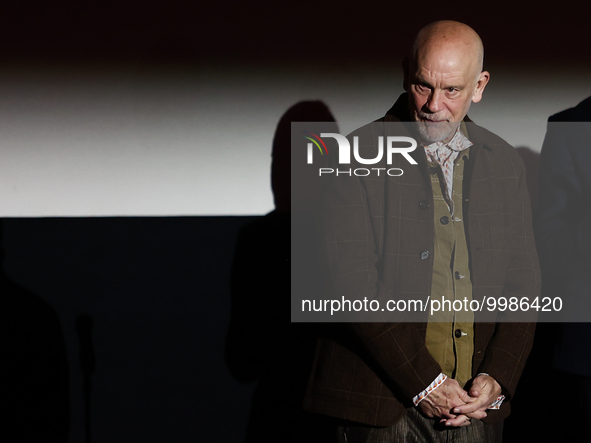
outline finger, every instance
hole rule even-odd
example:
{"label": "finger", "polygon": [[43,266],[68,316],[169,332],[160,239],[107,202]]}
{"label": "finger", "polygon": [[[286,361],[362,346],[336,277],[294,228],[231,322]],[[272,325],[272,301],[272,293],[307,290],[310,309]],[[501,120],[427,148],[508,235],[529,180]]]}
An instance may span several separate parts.
{"label": "finger", "polygon": [[450,392],[450,397],[454,397],[458,399],[463,403],[466,403],[471,398],[468,392],[463,389],[458,385],[453,391],[454,392]]}
{"label": "finger", "polygon": [[441,412],[438,416],[444,419],[453,419],[457,417],[457,414],[454,414],[450,411],[452,410],[441,410]]}
{"label": "finger", "polygon": [[486,417],[487,415],[487,413],[483,410],[479,410],[472,413],[470,413],[464,414],[470,418],[476,419],[480,419],[480,420]]}
{"label": "finger", "polygon": [[474,396],[472,396],[467,392],[462,390],[461,394],[460,392],[458,396],[458,397],[462,402],[463,403],[468,403],[472,401]]}
{"label": "finger", "polygon": [[485,384],[481,384],[473,385],[468,392],[471,397],[478,397],[482,395],[483,393],[487,393],[491,391],[491,387],[484,383]]}
{"label": "finger", "polygon": [[459,415],[455,418],[446,420],[444,424],[449,427],[460,427],[467,426],[471,424],[471,419],[465,415]]}
{"label": "finger", "polygon": [[475,412],[479,410],[486,410],[488,406],[491,403],[488,398],[489,397],[481,396],[471,403],[453,408],[453,413],[460,414],[466,414]]}

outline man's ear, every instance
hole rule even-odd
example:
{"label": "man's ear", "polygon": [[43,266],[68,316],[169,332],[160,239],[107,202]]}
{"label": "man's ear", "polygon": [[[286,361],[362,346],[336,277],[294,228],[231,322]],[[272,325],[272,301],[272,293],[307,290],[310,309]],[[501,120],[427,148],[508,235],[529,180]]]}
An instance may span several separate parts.
{"label": "man's ear", "polygon": [[409,57],[404,57],[402,62],[403,74],[403,86],[404,90],[408,92],[409,90],[409,76],[410,62]]}
{"label": "man's ear", "polygon": [[477,81],[476,88],[473,95],[472,100],[473,103],[478,103],[482,99],[482,95],[485,88],[487,84],[490,79],[490,74],[486,71],[482,71],[479,75],[479,77]]}

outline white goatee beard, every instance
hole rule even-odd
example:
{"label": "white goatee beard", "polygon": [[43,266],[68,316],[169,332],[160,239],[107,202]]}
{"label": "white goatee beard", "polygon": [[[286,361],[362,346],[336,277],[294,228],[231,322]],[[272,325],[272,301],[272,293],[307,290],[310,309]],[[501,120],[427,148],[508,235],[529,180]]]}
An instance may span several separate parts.
{"label": "white goatee beard", "polygon": [[[439,122],[435,123],[431,122],[418,121],[417,123],[418,131],[423,141],[429,144],[442,141],[446,141],[453,136],[459,124],[456,122]],[[417,119],[421,118],[420,114]]]}

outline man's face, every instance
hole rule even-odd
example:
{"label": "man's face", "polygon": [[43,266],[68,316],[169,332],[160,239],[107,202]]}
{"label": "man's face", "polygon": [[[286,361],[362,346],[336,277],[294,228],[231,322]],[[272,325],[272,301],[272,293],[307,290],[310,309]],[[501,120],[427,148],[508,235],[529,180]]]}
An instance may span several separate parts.
{"label": "man's face", "polygon": [[419,51],[415,61],[405,65],[406,76],[405,88],[409,93],[409,103],[411,118],[418,123],[418,128],[420,135],[424,142],[431,143],[439,141],[448,142],[453,136],[457,128],[467,113],[471,103],[480,101],[484,87],[488,79],[488,72],[479,73],[477,62],[470,52],[458,50],[454,48],[438,48],[438,49]]}

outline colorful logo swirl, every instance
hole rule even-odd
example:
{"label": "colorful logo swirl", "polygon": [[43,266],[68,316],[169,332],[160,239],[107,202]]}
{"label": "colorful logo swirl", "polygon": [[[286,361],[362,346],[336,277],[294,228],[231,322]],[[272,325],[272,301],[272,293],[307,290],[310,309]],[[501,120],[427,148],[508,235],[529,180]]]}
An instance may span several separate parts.
{"label": "colorful logo swirl", "polygon": [[[306,136],[303,137],[311,141],[317,146],[323,156],[325,151],[328,156],[328,151],[326,146],[325,144],[320,137],[315,134],[311,133],[307,131],[301,131],[308,134],[316,138],[314,139],[313,138]],[[324,153],[321,146],[320,145],[315,139],[317,139],[322,145],[324,148]]]}

